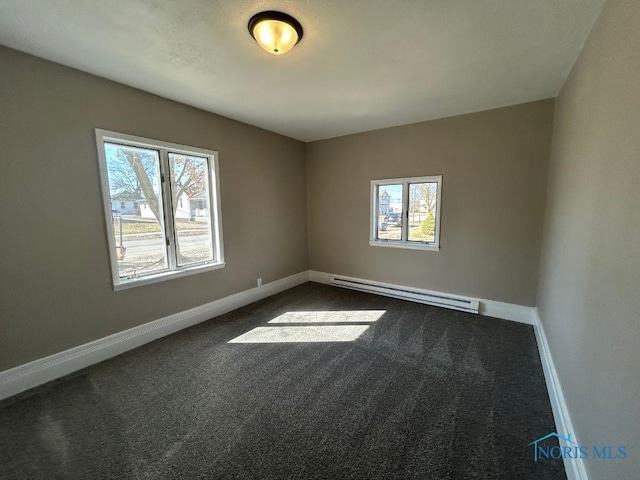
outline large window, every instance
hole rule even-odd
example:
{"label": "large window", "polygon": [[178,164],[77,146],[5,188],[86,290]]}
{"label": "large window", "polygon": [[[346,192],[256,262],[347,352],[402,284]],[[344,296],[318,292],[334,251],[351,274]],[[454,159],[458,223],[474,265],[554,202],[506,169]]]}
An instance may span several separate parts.
{"label": "large window", "polygon": [[442,176],[429,176],[397,179],[375,180],[371,182],[371,230],[370,245],[403,248],[433,250],[439,250],[441,193],[442,187]]}
{"label": "large window", "polygon": [[224,267],[219,195],[217,156],[216,152],[121,134],[97,129],[96,133],[114,288],[116,290]]}

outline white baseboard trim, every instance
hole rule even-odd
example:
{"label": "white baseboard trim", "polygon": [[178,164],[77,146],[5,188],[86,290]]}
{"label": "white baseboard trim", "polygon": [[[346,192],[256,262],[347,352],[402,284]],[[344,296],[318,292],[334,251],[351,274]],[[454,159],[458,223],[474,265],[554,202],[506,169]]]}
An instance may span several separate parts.
{"label": "white baseboard trim", "polygon": [[309,278],[308,270],[294,275],[257,287],[181,312],[120,332],[77,347],[4,371],[0,373],[0,400],[6,398],[87,367],[183,329],[197,324],[306,282]]}
{"label": "white baseboard trim", "polygon": [[309,271],[309,281],[319,283],[326,284],[330,284],[330,280],[333,275],[328,273],[310,270]]}
{"label": "white baseboard trim", "polygon": [[[486,299],[480,299],[480,315],[503,319],[531,325],[535,325],[536,313],[534,307],[525,306],[500,302]],[[335,276],[344,277],[343,275],[336,275],[329,273],[309,270],[309,280],[313,282],[325,284],[330,284],[331,278]],[[420,290],[415,288],[401,285],[391,285],[400,288],[410,288]],[[365,281],[372,281],[368,279],[359,279]],[[446,292],[442,292],[448,295],[450,294]],[[429,291],[424,290],[425,294]]]}
{"label": "white baseboard trim", "polygon": [[[565,437],[570,433],[573,440],[579,443],[576,437],[562,389],[549,347],[542,323],[539,317],[537,309],[534,310],[535,320],[534,329],[550,401],[552,408],[557,433]],[[579,458],[574,459],[568,458],[564,458],[564,464],[567,477],[568,480],[588,480],[588,476],[586,470],[584,460]]]}
{"label": "white baseboard trim", "polygon": [[480,314],[486,316],[508,320],[531,325],[536,325],[536,316],[535,307],[524,306],[520,305],[507,303],[484,299],[481,299],[480,304]]}

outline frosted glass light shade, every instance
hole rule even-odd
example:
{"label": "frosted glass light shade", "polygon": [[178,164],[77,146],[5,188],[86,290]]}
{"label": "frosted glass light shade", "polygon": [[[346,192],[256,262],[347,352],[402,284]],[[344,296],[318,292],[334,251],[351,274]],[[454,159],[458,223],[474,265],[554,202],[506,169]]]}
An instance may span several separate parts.
{"label": "frosted glass light shade", "polygon": [[301,25],[292,17],[280,12],[269,11],[256,14],[250,20],[248,25],[249,31],[258,44],[269,53],[277,55],[281,55],[287,52],[301,40],[303,32]]}

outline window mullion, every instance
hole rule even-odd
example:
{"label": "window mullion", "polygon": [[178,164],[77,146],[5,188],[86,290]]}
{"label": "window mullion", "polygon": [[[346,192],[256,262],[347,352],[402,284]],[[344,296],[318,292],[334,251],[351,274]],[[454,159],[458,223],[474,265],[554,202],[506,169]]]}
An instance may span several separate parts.
{"label": "window mullion", "polygon": [[161,160],[162,186],[162,193],[164,209],[165,237],[165,242],[169,267],[170,270],[175,270],[177,267],[177,261],[175,233],[173,214],[174,208],[172,198],[172,190],[168,154],[165,148],[160,151]]}
{"label": "window mullion", "polygon": [[408,214],[409,193],[408,182],[403,182],[402,203],[402,221],[401,242],[407,242],[408,238],[409,221]]}
{"label": "window mullion", "polygon": [[216,205],[214,197],[216,193],[214,183],[215,179],[214,175],[218,173],[213,171],[213,157],[208,156],[206,159],[206,174],[208,190],[208,204],[209,226],[211,237],[211,244],[213,260],[215,262],[220,256],[220,252],[218,252],[216,246],[218,245],[216,227],[217,221],[216,214],[213,212]]}
{"label": "window mullion", "polygon": [[379,185],[375,183],[372,186],[372,193],[371,191],[372,199],[372,220],[370,236],[371,240],[379,240],[378,235],[379,210],[379,202],[378,197]]}

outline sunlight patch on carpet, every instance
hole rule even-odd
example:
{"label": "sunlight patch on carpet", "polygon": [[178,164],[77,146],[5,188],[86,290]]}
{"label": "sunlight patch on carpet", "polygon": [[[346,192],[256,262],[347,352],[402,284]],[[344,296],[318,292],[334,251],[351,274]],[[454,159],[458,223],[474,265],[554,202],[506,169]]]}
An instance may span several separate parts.
{"label": "sunlight patch on carpet", "polygon": [[255,328],[229,341],[228,343],[302,343],[325,342],[349,342],[354,341],[362,335],[370,326],[364,325],[349,325],[347,326],[321,325],[319,326],[282,326],[260,327]]}
{"label": "sunlight patch on carpet", "polygon": [[339,311],[326,311],[297,311],[287,312],[269,321],[268,324],[295,323],[356,323],[360,322],[365,323],[373,323],[380,319],[386,312],[385,310],[361,310]]}

